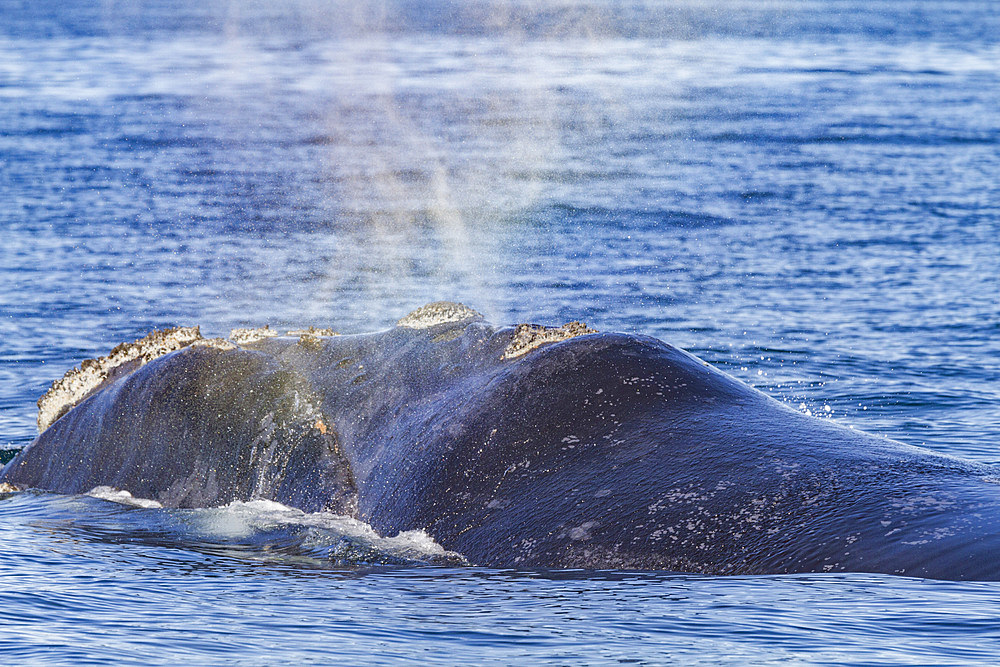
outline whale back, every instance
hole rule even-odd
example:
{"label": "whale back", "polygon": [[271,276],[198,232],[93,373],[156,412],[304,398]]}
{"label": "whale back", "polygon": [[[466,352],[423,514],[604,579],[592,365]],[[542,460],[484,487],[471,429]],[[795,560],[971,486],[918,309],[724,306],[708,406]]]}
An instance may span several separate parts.
{"label": "whale back", "polygon": [[[313,353],[274,338],[262,345],[322,388],[324,412],[331,415],[358,481],[358,516],[386,534],[419,527],[476,563],[495,566],[629,568],[736,574],[854,569],[935,574],[963,559],[962,571],[978,576],[995,567],[967,556],[983,547],[983,532],[996,533],[997,490],[988,467],[940,456],[799,413],[667,343],[643,336],[593,333],[550,343],[515,358],[506,353],[518,332],[474,322],[337,339]],[[941,520],[925,510],[942,502],[977,512],[942,529]]]}
{"label": "whale back", "polygon": [[426,312],[382,333],[342,336],[316,333],[241,336],[239,344],[185,346],[107,380],[63,414],[1,472],[0,481],[69,494],[109,485],[175,507],[209,506],[263,497],[308,511],[331,511],[358,517],[385,535],[418,528],[477,565],[648,569],[727,574],[861,570],[954,578],[997,578],[1000,490],[994,468],[934,454],[799,413],[671,345],[643,336],[595,332],[582,325],[493,327],[471,310],[450,307]]}

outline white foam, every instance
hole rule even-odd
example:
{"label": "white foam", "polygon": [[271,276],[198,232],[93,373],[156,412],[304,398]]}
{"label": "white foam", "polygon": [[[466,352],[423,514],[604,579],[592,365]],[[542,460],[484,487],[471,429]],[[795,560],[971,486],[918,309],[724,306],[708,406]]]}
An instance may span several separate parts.
{"label": "white foam", "polygon": [[429,558],[442,558],[458,561],[465,561],[461,555],[445,549],[423,530],[404,531],[392,537],[382,537],[369,525],[352,517],[326,512],[309,513],[269,500],[254,500],[243,502],[237,501],[222,507],[197,510],[195,521],[197,529],[208,538],[237,539],[246,538],[263,531],[290,526],[299,526],[317,529],[327,536],[336,535],[359,541],[378,551],[400,557],[424,561]]}
{"label": "white foam", "polygon": [[99,486],[88,491],[85,495],[103,500],[110,501],[126,505],[145,508],[162,508],[162,504],[154,500],[134,497],[129,491],[117,489],[109,486]]}
{"label": "white foam", "polygon": [[[270,500],[259,499],[245,502],[236,501],[221,507],[178,510],[165,510],[181,518],[184,527],[208,542],[225,543],[248,541],[254,543],[258,537],[291,532],[301,535],[300,544],[311,557],[344,559],[348,562],[389,563],[412,562],[444,564],[451,566],[468,564],[460,554],[446,550],[423,530],[409,530],[390,537],[383,537],[369,525],[352,517],[328,512],[309,513]],[[150,509],[163,509],[162,504],[154,500],[135,497],[129,491],[107,486],[97,486],[83,495],[128,506]]]}

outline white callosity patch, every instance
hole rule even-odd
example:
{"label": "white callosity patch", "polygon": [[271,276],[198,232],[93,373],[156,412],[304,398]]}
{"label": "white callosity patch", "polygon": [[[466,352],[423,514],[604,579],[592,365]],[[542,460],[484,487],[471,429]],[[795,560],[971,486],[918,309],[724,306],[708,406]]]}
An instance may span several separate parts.
{"label": "white callosity patch", "polygon": [[39,399],[37,420],[39,432],[43,431],[66,411],[103,383],[114,369],[133,362],[138,367],[168,353],[187,346],[201,338],[199,327],[184,327],[152,332],[138,341],[117,345],[107,356],[83,361],[79,368],[73,368],[53,384],[47,393]]}
{"label": "white callosity patch", "polygon": [[203,338],[192,342],[191,347],[208,347],[223,350],[230,350],[237,349],[238,346],[226,339],[220,338],[213,338],[207,339]]}
{"label": "white callosity patch", "polygon": [[482,320],[483,316],[476,311],[462,304],[444,301],[440,301],[425,305],[413,311],[399,320],[396,326],[414,329],[425,329],[437,325],[446,323]]}
{"label": "white callosity patch", "polygon": [[545,344],[557,342],[583,335],[597,333],[597,331],[588,327],[583,322],[573,321],[558,327],[546,327],[541,325],[527,324],[521,324],[517,326],[511,340],[504,353],[502,359],[512,359],[523,355]]}
{"label": "white callosity patch", "polygon": [[233,329],[229,335],[229,339],[236,344],[247,344],[256,342],[269,337],[279,336],[278,332],[265,325],[264,327],[256,328],[241,328]]}
{"label": "white callosity patch", "polygon": [[324,337],[339,336],[340,334],[332,328],[320,328],[313,326],[306,327],[308,328],[291,330],[287,331],[286,335],[293,336],[309,336]]}
{"label": "white callosity patch", "polygon": [[309,350],[318,350],[322,349],[324,336],[307,333],[301,333],[298,338],[298,344],[302,347]]}

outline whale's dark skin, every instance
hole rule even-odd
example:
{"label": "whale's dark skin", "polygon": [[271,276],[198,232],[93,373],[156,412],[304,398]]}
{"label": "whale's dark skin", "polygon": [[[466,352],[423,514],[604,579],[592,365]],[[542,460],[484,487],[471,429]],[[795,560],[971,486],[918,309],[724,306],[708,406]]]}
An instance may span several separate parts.
{"label": "whale's dark skin", "polygon": [[594,333],[544,345],[515,358],[503,358],[515,330],[465,320],[418,329],[400,327],[374,334],[315,338],[271,337],[230,350],[194,345],[168,354],[108,383],[64,414],[3,470],[0,480],[19,487],[77,494],[105,484],[176,507],[210,506],[261,497],[310,511],[327,510],[357,516],[385,535],[422,528],[443,546],[484,567],[611,568],[726,574],[862,571],[948,579],[1000,579],[1000,488],[995,467],[937,455],[796,412],[675,347],[645,336]]}

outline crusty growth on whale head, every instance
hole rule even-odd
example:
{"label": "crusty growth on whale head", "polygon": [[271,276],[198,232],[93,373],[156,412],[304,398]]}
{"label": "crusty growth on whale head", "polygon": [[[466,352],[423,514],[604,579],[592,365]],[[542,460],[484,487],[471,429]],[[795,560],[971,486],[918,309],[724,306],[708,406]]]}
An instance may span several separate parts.
{"label": "crusty growth on whale head", "polygon": [[483,320],[483,316],[476,311],[462,304],[444,301],[429,303],[413,311],[398,321],[396,326],[417,329],[425,329],[440,324],[455,322]]}
{"label": "crusty growth on whale head", "polygon": [[[45,395],[39,399],[37,423],[41,433],[71,408],[104,384],[121,374],[130,372],[163,355],[193,344],[229,349],[280,334],[266,326],[261,328],[233,330],[228,340],[202,338],[198,327],[186,327],[155,331],[136,342],[119,344],[106,356],[85,361],[54,383]],[[571,322],[557,328],[526,324],[519,324],[502,358],[509,359],[519,357],[542,345],[596,332],[580,322]],[[441,324],[480,321],[484,318],[479,312],[459,303],[440,301],[428,304],[413,311],[398,321],[396,326],[414,329],[427,329]],[[333,330],[311,328],[288,332],[299,336],[301,345],[307,349],[314,349],[321,345],[322,338],[337,335]]]}
{"label": "crusty growth on whale head", "polygon": [[340,334],[332,328],[318,328],[314,326],[310,326],[306,328],[287,331],[286,335],[291,336],[298,336],[307,335],[319,337],[326,337],[339,336]]}
{"label": "crusty growth on whale head", "polygon": [[572,321],[560,327],[548,327],[531,324],[521,324],[517,326],[510,342],[503,355],[503,359],[512,359],[523,355],[545,344],[562,341],[574,337],[599,332],[578,321]]}
{"label": "crusty growth on whale head", "polygon": [[230,334],[229,339],[238,345],[254,343],[259,341],[265,338],[278,336],[280,332],[270,329],[269,324],[263,327],[255,328],[241,328],[233,329]]}
{"label": "crusty growth on whale head", "polygon": [[237,349],[238,346],[226,339],[217,337],[215,338],[201,338],[191,343],[191,347],[209,347],[222,350],[230,350]]}
{"label": "crusty growth on whale head", "polygon": [[127,365],[134,369],[168,353],[187,346],[201,338],[199,327],[179,327],[160,331],[154,331],[143,338],[131,343],[123,343],[117,346],[106,356],[96,359],[89,359],[82,362],[79,368],[73,368],[53,384],[46,394],[37,401],[39,410],[37,420],[39,432],[43,431],[67,411],[104,383],[115,369]]}

